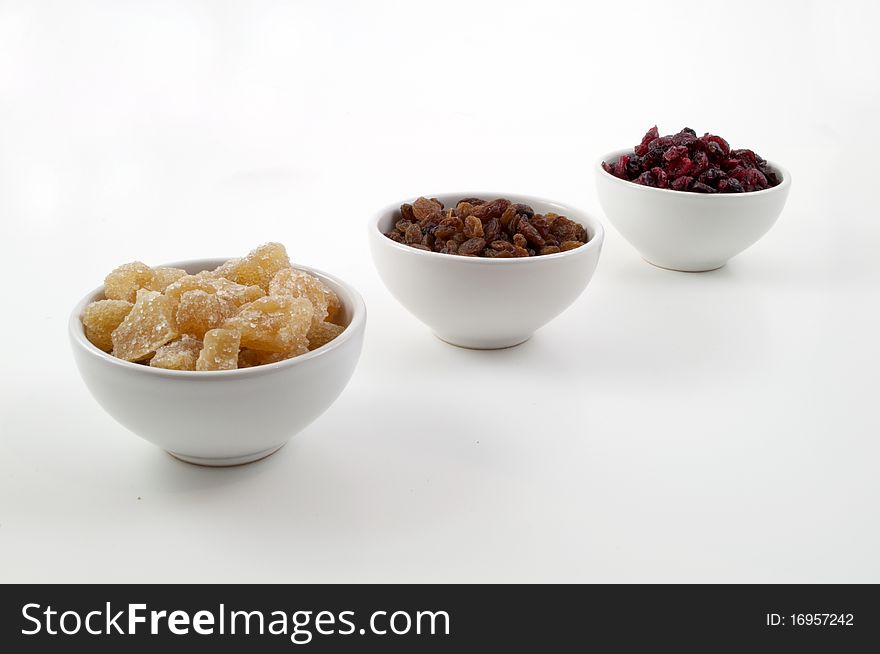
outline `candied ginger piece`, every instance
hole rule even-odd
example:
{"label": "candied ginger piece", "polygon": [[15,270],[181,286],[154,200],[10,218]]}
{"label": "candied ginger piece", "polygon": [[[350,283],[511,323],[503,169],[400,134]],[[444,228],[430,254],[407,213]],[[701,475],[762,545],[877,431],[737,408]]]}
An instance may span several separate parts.
{"label": "candied ginger piece", "polygon": [[313,305],[313,325],[318,325],[328,317],[328,306],[333,294],[318,278],[298,269],[290,268],[284,268],[276,273],[270,282],[268,293],[272,296],[306,297]]}
{"label": "candied ginger piece", "polygon": [[247,348],[271,352],[290,352],[303,345],[307,345],[306,335],[311,325],[313,309],[311,304],[307,298],[293,298],[286,296],[275,297],[267,296],[258,299],[242,307],[238,314],[229,318],[223,324],[223,328],[236,329],[241,332],[241,345]]}
{"label": "candied ginger piece", "polygon": [[275,363],[307,353],[308,349],[305,345],[301,345],[291,351],[287,352],[268,352],[244,348],[239,351],[238,368],[244,368]]}
{"label": "candied ginger piece", "polygon": [[328,313],[326,321],[336,324],[340,324],[343,318],[342,313],[342,307],[341,302],[335,292],[324,285],[324,287],[328,294]]}
{"label": "candied ginger piece", "polygon": [[166,369],[192,371],[196,369],[196,364],[202,345],[201,341],[185,333],[180,339],[171,342],[158,348],[150,361],[150,366]]}
{"label": "candied ginger piece", "polygon": [[219,370],[232,370],[237,369],[240,343],[240,333],[234,329],[212,329],[205,334],[203,346],[196,363],[196,370],[202,371]]}
{"label": "candied ginger piece", "polygon": [[135,303],[137,291],[150,286],[154,278],[154,270],[142,262],[134,261],[117,267],[107,275],[104,281],[104,292],[107,299],[122,300]]}
{"label": "candied ginger piece", "polygon": [[147,287],[150,290],[162,292],[171,284],[181,278],[187,275],[186,270],[170,267],[158,267],[153,269],[153,279]]}
{"label": "candied ginger piece", "polygon": [[246,286],[257,285],[265,291],[269,291],[269,283],[273,276],[282,268],[289,268],[291,264],[284,246],[279,243],[267,243],[253,250],[245,257],[234,262],[227,262],[230,266],[222,265],[223,271],[217,270],[213,273]]}
{"label": "candied ginger piece", "polygon": [[184,292],[180,297],[176,312],[176,320],[181,333],[190,334],[198,338],[203,338],[206,332],[219,327],[227,316],[221,301],[216,294],[212,294],[202,290],[197,289]]}
{"label": "candied ginger piece", "polygon": [[310,351],[322,346],[331,341],[344,331],[345,327],[325,321],[317,325],[313,324],[307,335]]}
{"label": "candied ginger piece", "polygon": [[186,291],[199,290],[209,293],[216,293],[217,281],[209,276],[203,272],[194,275],[187,275],[179,278],[167,286],[164,291],[165,295],[172,301],[175,306],[179,303],[181,297]]}
{"label": "candied ginger piece", "polygon": [[216,278],[229,278],[234,268],[240,263],[241,259],[239,258],[235,258],[228,260],[216,268],[212,271],[207,271],[203,274]]}
{"label": "candied ginger piece", "polygon": [[86,307],[81,318],[87,339],[98,348],[109,353],[113,348],[111,334],[122,322],[134,305],[129,301],[108,299],[92,302]]}
{"label": "candied ginger piece", "polygon": [[253,285],[247,286],[235,283],[225,279],[219,279],[216,288],[216,294],[221,303],[226,317],[229,317],[237,312],[239,308],[260,298],[267,295],[260,286]]}
{"label": "candied ginger piece", "polygon": [[142,289],[137,291],[135,304],[121,323],[112,333],[113,355],[128,361],[140,361],[147,358],[159,348],[178,336],[177,328],[172,305],[169,299],[159,292]]}
{"label": "candied ginger piece", "polygon": [[178,306],[183,295],[188,292],[197,290],[205,293],[217,295],[225,317],[233,315],[239,307],[265,295],[264,291],[258,286],[244,286],[223,278],[212,278],[209,273],[202,272],[195,275],[188,275],[179,279],[168,286],[165,291],[165,295],[170,298],[174,305]]}

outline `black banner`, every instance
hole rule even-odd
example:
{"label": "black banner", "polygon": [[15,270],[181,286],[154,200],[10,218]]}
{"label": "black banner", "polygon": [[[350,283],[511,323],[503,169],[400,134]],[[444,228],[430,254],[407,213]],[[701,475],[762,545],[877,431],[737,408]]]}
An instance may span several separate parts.
{"label": "black banner", "polygon": [[737,647],[764,647],[779,651],[863,651],[880,643],[880,596],[876,585],[514,585],[473,586],[463,585],[252,585],[178,586],[156,585],[21,586],[9,585],[0,588],[0,646],[7,652],[80,650],[92,652],[187,651],[201,646],[216,652],[334,652],[357,651],[408,652],[450,652],[479,647],[515,651],[568,652],[601,645],[598,651],[640,651],[646,648],[688,652],[728,651]]}

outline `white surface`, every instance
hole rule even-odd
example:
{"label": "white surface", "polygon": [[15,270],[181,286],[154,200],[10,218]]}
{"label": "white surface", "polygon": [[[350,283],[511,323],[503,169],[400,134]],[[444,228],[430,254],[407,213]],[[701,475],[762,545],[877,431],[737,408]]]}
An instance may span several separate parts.
{"label": "white surface", "polygon": [[[453,345],[484,350],[511,347],[522,343],[572,304],[586,288],[597,266],[604,238],[604,228],[596,218],[571,207],[531,196],[507,194],[510,202],[527,204],[538,214],[556,213],[582,224],[589,242],[573,250],[543,256],[499,259],[454,256],[422,251],[391,240],[384,236],[400,219],[399,202],[375,213],[367,231],[371,254],[377,270],[387,288],[402,305],[432,330],[441,340]],[[465,197],[491,197],[492,194],[468,192],[463,194],[440,194],[435,198],[448,208]]]}
{"label": "white surface", "polygon": [[[759,191],[733,194],[684,192],[638,185],[611,175],[602,168],[601,160],[594,165],[594,178],[599,202],[608,220],[627,241],[636,248],[647,262],[671,271],[702,272],[716,270],[755,243],[774,225],[784,207],[792,183],[790,173],[774,162],[769,162],[781,179],[777,186]],[[603,161],[616,161],[623,154],[632,154],[632,150],[619,150],[602,157]]]}
{"label": "white surface", "polygon": [[[71,312],[69,330],[74,359],[84,382],[97,402],[125,428],[184,461],[212,466],[228,466],[257,461],[276,451],[328,409],[344,389],[356,368],[364,337],[366,310],[363,300],[352,287],[315,269],[306,269],[335,292],[342,305],[338,315],[346,329],[324,347],[281,362],[234,371],[178,371],[133,364],[106,355],[88,341],[80,317],[89,302],[105,297],[103,288],[85,296]],[[201,259],[174,263],[173,267],[183,269],[191,274],[214,269],[224,263],[224,259]]]}
{"label": "white surface", "polygon": [[[878,364],[880,360],[880,232],[876,207],[880,70],[872,3],[595,4],[533,3],[105,2],[0,2],[0,214],[5,276],[0,431],[0,581],[880,581]],[[634,144],[655,121],[664,133],[686,126],[719,134],[789,168],[796,183],[780,221],[759,243],[716,273],[680,274],[651,267],[608,225],[602,260],[588,290],[571,308],[518,349],[481,353],[445,346],[392,299],[373,270],[363,230],[369,215],[395,198],[447,188],[495,188],[546,196],[599,214],[590,166],[604,152]],[[370,314],[364,353],[352,381],[333,408],[273,457],[242,469],[208,470],[181,463],[122,429],[93,401],[76,373],[66,337],[66,314],[118,262],[234,255],[266,240],[283,240],[299,262],[329,271],[360,287]]]}

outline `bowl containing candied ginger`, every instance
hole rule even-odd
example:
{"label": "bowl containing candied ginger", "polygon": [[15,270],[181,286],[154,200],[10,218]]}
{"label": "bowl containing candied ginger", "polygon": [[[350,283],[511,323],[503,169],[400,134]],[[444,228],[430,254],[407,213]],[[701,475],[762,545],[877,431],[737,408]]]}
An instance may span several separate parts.
{"label": "bowl containing candied ginger", "polygon": [[369,237],[374,263],[386,287],[399,302],[446,343],[473,349],[498,349],[518,345],[568,307],[586,288],[595,270],[602,247],[604,231],[601,223],[579,210],[548,200],[520,195],[461,193],[418,198],[384,208],[369,221]]}
{"label": "bowl containing candied ginger", "polygon": [[202,259],[153,268],[137,261],[119,266],[106,277],[104,285],[84,297],[72,311],[68,331],[79,372],[95,399],[119,424],[184,461],[207,466],[227,466],[253,462],[273,453],[318,417],[334,402],[351,378],[362,348],[366,317],[364,302],[356,290],[337,278],[310,268],[292,265],[282,244],[268,243],[239,259]]}

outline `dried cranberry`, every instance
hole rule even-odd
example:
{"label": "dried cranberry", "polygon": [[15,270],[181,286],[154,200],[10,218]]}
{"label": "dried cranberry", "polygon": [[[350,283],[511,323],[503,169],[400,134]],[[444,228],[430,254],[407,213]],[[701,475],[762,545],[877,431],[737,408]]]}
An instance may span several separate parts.
{"label": "dried cranberry", "polygon": [[657,182],[653,175],[650,171],[646,171],[639,176],[634,182],[634,183],[646,186],[655,187],[657,186]]}
{"label": "dried cranberry", "polygon": [[706,133],[702,138],[704,140],[708,143],[711,142],[717,143],[720,147],[724,155],[729,154],[730,150],[730,146],[726,140],[718,136]]}
{"label": "dried cranberry", "polygon": [[673,190],[682,191],[689,191],[694,182],[694,178],[690,176],[682,176],[673,180],[670,186]]}
{"label": "dried cranberry", "polygon": [[687,175],[693,169],[693,163],[690,158],[685,156],[670,163],[667,167],[667,171],[673,178]]}
{"label": "dried cranberry", "polygon": [[668,177],[667,173],[663,169],[659,167],[651,168],[651,174],[655,177],[657,188],[666,188],[668,184]]}
{"label": "dried cranberry", "polygon": [[756,167],[758,164],[758,157],[752,150],[746,149],[738,149],[736,150],[731,150],[730,155],[741,160],[746,162],[749,166]]}
{"label": "dried cranberry", "polygon": [[709,159],[706,153],[702,151],[697,151],[692,158],[694,166],[692,170],[692,175],[699,175],[708,169],[710,165]]}
{"label": "dried cranberry", "polygon": [[717,190],[701,182],[695,182],[692,186],[690,190],[701,193],[715,193]]}
{"label": "dried cranberry", "polygon": [[737,179],[731,177],[723,179],[718,182],[717,188],[719,192],[728,193],[739,193],[744,192],[744,188]]}
{"label": "dried cranberry", "polygon": [[656,125],[649,129],[642,139],[639,145],[637,145],[634,149],[635,154],[640,157],[645,155],[648,150],[648,144],[655,139],[659,137],[659,132]]}
{"label": "dried cranberry", "polygon": [[683,157],[688,156],[689,152],[686,146],[677,145],[679,146],[674,146],[667,149],[663,156],[663,159],[670,162],[679,159]]}

